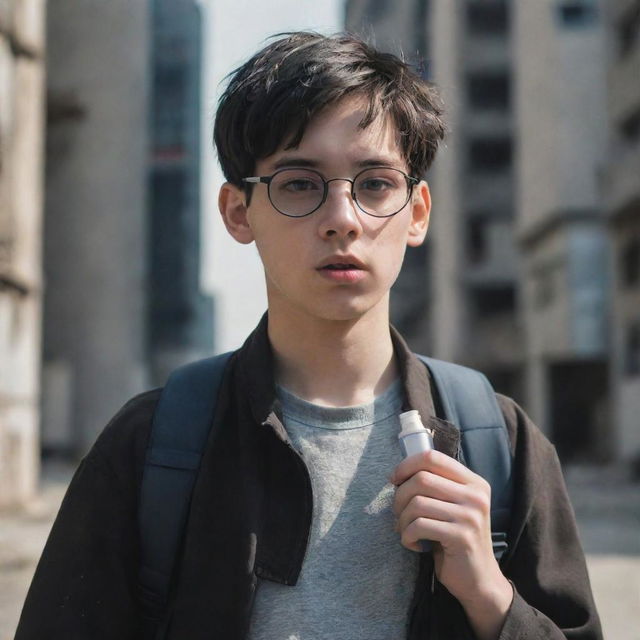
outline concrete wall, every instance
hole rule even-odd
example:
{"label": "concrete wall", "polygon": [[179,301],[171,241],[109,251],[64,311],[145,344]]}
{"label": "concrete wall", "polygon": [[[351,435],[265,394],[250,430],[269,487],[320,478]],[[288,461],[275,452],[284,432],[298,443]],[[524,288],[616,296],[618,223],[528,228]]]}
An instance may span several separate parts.
{"label": "concrete wall", "polygon": [[[615,442],[617,457],[638,462],[640,459],[640,371],[628,362],[633,359],[630,332],[634,326],[640,328],[640,279],[630,282],[624,274],[625,253],[633,242],[640,243],[640,112],[640,83],[637,78],[640,67],[640,25],[637,20],[638,0],[612,0],[607,5],[609,43],[608,62],[610,130],[613,134],[605,183],[606,206],[609,216],[609,228],[612,251],[613,294],[612,351],[611,378],[616,435]],[[628,31],[626,43],[620,36],[624,31]],[[629,25],[635,25],[632,32]]]}
{"label": "concrete wall", "polygon": [[42,172],[44,109],[44,3],[40,0],[25,0],[18,2],[0,2],[0,507],[23,503],[33,496],[36,487],[39,457],[38,440],[39,415],[40,317],[42,283],[41,247]]}
{"label": "concrete wall", "polygon": [[599,179],[606,165],[607,131],[603,27],[599,26],[572,29],[561,26],[557,11],[557,3],[551,0],[532,2],[521,0],[514,3],[514,41],[517,45],[516,100],[519,124],[518,193],[519,228],[521,232],[544,222],[547,217],[565,209],[581,210],[600,206]]}
{"label": "concrete wall", "polygon": [[450,130],[444,146],[440,149],[434,166],[432,183],[433,207],[428,241],[432,244],[433,257],[432,261],[433,303],[432,308],[434,339],[434,356],[446,360],[461,360],[465,351],[464,329],[466,317],[466,307],[461,287],[463,259],[463,243],[461,243],[463,195],[460,188],[462,170],[460,158],[463,150],[463,106],[462,89],[460,85],[461,67],[462,37],[460,17],[461,7],[456,3],[435,2],[432,7],[430,33],[434,35],[432,43],[432,65],[434,82],[439,87],[446,107],[447,120]]}
{"label": "concrete wall", "polygon": [[602,192],[602,179],[606,165],[608,136],[606,101],[604,25],[600,8],[595,2],[596,11],[575,24],[566,21],[561,12],[562,4],[551,0],[536,2],[518,0],[514,5],[514,41],[516,48],[515,96],[518,134],[517,169],[517,226],[524,258],[522,308],[524,317],[527,351],[527,404],[533,418],[540,424],[551,427],[550,406],[557,400],[551,397],[551,366],[585,362],[591,367],[594,359],[606,367],[609,275]]}
{"label": "concrete wall", "polygon": [[147,386],[145,362],[146,341],[145,328],[147,132],[148,50],[148,4],[118,0],[97,3],[90,0],[57,0],[48,7],[48,114],[45,244],[46,291],[44,316],[43,443],[53,448],[70,447],[78,453],[85,451],[114,412],[130,397]]}

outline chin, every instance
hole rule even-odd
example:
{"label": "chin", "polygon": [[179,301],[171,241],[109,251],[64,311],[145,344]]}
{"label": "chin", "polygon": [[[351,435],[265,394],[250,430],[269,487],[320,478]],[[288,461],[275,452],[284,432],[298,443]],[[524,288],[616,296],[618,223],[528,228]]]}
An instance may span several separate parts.
{"label": "chin", "polygon": [[337,322],[354,322],[359,320],[375,310],[376,310],[380,301],[374,302],[366,301],[353,301],[349,303],[326,304],[321,307],[310,310],[312,314],[320,319]]}

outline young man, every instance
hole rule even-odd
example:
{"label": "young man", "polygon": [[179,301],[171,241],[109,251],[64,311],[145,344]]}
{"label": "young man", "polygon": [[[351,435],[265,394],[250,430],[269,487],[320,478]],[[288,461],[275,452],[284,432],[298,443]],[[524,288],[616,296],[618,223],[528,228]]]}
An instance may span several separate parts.
{"label": "young man", "polygon": [[[431,203],[424,175],[445,132],[435,92],[396,57],[378,52],[353,37],[295,33],[274,41],[233,74],[216,114],[215,141],[227,181],[220,190],[219,207],[228,231],[239,243],[255,243],[264,266],[269,312],[226,366],[212,431],[196,482],[165,623],[165,638],[188,640],[355,638],[392,640],[600,638],[601,633],[575,525],[554,449],[511,400],[499,397],[514,455],[515,490],[507,552],[500,565],[493,556],[489,516],[490,490],[487,482],[457,461],[460,434],[453,425],[437,417],[429,373],[389,324],[389,291],[400,269],[406,247],[420,246],[427,233]],[[139,541],[137,511],[143,461],[159,389],[132,399],[109,424],[77,471],[53,529],[24,608],[17,639],[137,638],[141,615],[138,595]],[[434,434],[436,450],[401,460],[398,413],[414,408]],[[433,552],[420,553],[422,539],[434,541]]]}

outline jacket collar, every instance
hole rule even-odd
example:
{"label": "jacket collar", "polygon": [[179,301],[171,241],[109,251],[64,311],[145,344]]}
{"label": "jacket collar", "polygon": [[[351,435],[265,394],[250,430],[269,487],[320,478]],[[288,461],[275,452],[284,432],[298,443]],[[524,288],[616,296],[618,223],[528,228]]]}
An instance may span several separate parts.
{"label": "jacket collar", "polygon": [[[435,448],[453,457],[458,457],[460,442],[460,431],[452,424],[436,416],[432,381],[428,369],[412,352],[397,330],[391,326],[390,330],[399,372],[403,385],[405,395],[404,410],[418,409],[425,427],[433,429]],[[267,419],[276,411],[276,399],[274,369],[274,356],[268,337],[268,314],[265,313],[256,328],[245,342],[238,354],[238,366],[240,383],[247,392],[247,399],[254,421],[258,424],[270,423],[273,428],[275,421]],[[276,422],[275,429],[282,439],[287,439],[284,429]]]}

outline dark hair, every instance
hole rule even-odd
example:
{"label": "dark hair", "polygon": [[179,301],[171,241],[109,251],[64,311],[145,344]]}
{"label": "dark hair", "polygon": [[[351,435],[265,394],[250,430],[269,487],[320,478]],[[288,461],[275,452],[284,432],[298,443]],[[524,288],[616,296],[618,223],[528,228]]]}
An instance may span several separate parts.
{"label": "dark hair", "polygon": [[215,121],[214,139],[221,165],[227,181],[242,187],[242,178],[253,174],[256,161],[272,154],[287,140],[287,149],[298,146],[311,119],[323,109],[350,95],[362,95],[368,100],[368,107],[359,126],[366,129],[379,115],[387,114],[391,116],[399,132],[401,149],[412,175],[420,178],[431,165],[438,146],[445,133],[441,104],[433,87],[410,69],[409,65],[394,55],[378,51],[353,35],[341,34],[326,36],[311,32],[293,32],[272,42],[231,74],[228,85],[220,99]]}

